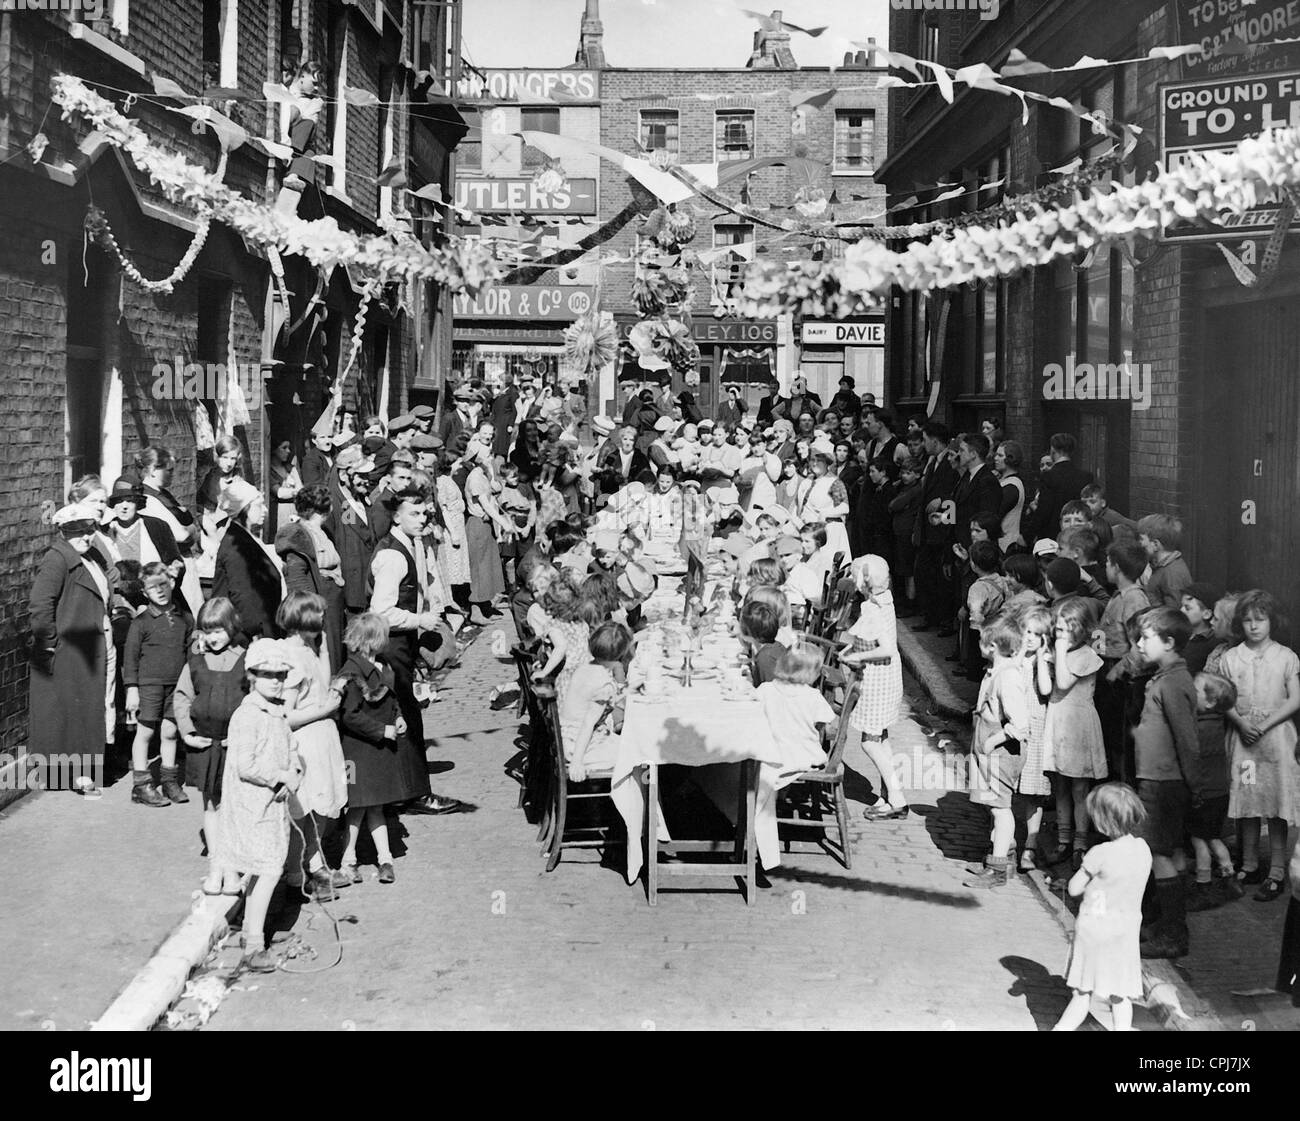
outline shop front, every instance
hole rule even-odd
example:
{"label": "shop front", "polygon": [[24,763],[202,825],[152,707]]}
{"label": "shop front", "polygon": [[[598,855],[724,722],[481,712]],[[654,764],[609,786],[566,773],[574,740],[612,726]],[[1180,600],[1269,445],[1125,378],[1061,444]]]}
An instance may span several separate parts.
{"label": "shop front", "polygon": [[826,402],[835,396],[840,378],[847,375],[854,378],[854,392],[858,395],[873,393],[878,403],[887,404],[884,347],[885,329],[884,316],[838,321],[804,321],[801,328],[800,345],[800,368],[810,390]]}

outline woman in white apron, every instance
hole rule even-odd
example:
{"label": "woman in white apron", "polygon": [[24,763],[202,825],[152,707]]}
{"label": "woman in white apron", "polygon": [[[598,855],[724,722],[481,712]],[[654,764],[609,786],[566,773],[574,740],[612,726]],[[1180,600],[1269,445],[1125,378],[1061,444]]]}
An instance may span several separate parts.
{"label": "woman in white apron", "polygon": [[810,456],[811,479],[806,488],[801,488],[799,517],[804,524],[819,522],[826,524],[827,552],[832,557],[841,552],[844,561],[851,559],[851,550],[845,522],[849,509],[847,492],[842,482],[832,472],[832,458],[819,451]]}

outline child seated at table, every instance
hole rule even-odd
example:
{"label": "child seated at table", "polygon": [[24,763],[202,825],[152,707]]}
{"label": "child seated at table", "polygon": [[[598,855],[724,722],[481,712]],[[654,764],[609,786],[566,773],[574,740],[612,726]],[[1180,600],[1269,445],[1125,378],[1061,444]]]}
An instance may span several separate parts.
{"label": "child seated at table", "polygon": [[823,653],[814,646],[798,645],[777,657],[771,679],[758,686],[757,696],[781,753],[782,775],[788,775],[823,766],[827,760],[822,739],[823,728],[833,737],[838,725],[836,714],[815,685],[822,673]]}
{"label": "child seated at table", "polygon": [[740,619],[741,636],[751,653],[753,680],[756,687],[774,679],[777,664],[782,656],[788,652],[787,647],[776,641],[780,623],[780,614],[776,607],[762,599],[750,599],[742,608]]}
{"label": "child seated at table", "polygon": [[576,670],[561,704],[559,715],[569,779],[582,783],[590,775],[611,770],[615,760],[619,735],[622,730],[627,673],[634,647],[633,633],[622,623],[606,622],[597,627],[591,635],[588,644],[591,660]]}
{"label": "child seated at table", "polygon": [[744,604],[756,601],[767,603],[778,612],[780,622],[775,641],[788,649],[797,643],[797,633],[792,626],[792,611],[789,601],[780,587],[768,585],[760,585],[750,588],[742,603],[742,612]]}

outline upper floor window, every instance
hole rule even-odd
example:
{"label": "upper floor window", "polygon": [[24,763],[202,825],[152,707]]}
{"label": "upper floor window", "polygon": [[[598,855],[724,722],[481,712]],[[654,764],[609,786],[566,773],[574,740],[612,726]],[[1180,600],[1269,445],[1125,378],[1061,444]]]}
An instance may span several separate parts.
{"label": "upper floor window", "polygon": [[874,172],[874,110],[837,110],[835,120],[834,147],[834,171],[856,171],[868,176]]}
{"label": "upper floor window", "polygon": [[753,159],[755,150],[755,114],[753,110],[718,110],[715,119],[715,160],[722,162]]}
{"label": "upper floor window", "polygon": [[[543,132],[558,135],[560,131],[560,110],[556,108],[524,108],[521,112],[521,131]],[[538,149],[526,144],[522,148],[521,166],[525,169],[544,167],[550,157]]]}
{"label": "upper floor window", "polygon": [[923,17],[920,22],[919,47],[919,57],[923,60],[938,63],[940,59],[940,30],[937,24]]}
{"label": "upper floor window", "polygon": [[482,138],[483,119],[479,109],[461,108],[460,112],[468,127],[468,132],[460,142],[455,151],[459,167],[463,170],[481,169],[483,145]]}
{"label": "upper floor window", "polygon": [[679,115],[677,110],[643,110],[640,115],[640,143],[643,150],[647,152],[662,150],[675,154],[679,153]]}
{"label": "upper floor window", "polygon": [[204,87],[234,88],[238,86],[238,0],[204,0],[202,14],[202,74]]}

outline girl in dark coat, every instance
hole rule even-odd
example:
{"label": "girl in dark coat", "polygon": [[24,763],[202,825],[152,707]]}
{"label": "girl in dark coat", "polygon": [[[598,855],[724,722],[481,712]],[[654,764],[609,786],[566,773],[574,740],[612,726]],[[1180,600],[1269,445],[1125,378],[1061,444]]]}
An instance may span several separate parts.
{"label": "girl in dark coat", "polygon": [[279,527],[275,540],[275,550],[282,559],[286,592],[301,591],[320,596],[326,604],[324,634],[331,670],[336,672],[343,662],[342,628],[344,591],[342,561],[323,525],[333,506],[328,490],[321,485],[301,489],[293,501],[298,517]]}
{"label": "girl in dark coat", "polygon": [[245,646],[257,637],[274,637],[275,613],[284,595],[280,572],[256,536],[265,518],[265,504],[258,490],[242,480],[237,480],[225,490],[222,500],[222,510],[230,519],[216,554],[212,595],[227,598],[232,602],[239,617],[242,634],[240,644]]}
{"label": "girl in dark coat", "polygon": [[84,504],[65,506],[53,516],[61,535],[44,556],[29,596],[29,616],[33,642],[31,651],[28,748],[35,759],[77,756],[81,773],[62,776],[52,771],[42,777],[51,788],[59,788],[81,777],[80,790],[90,794],[101,784],[105,745],[112,733],[113,718],[107,703],[107,647],[111,588],[109,575],[90,552],[98,524],[94,510]]}
{"label": "girl in dark coat", "polygon": [[394,673],[381,656],[388,642],[389,624],[378,614],[364,613],[349,621],[345,637],[350,654],[341,674],[346,683],[339,711],[342,750],[349,769],[349,798],[346,815],[347,839],[341,867],[354,883],[362,880],[357,868],[356,848],[363,819],[375,845],[380,882],[391,883],[394,878],[384,806],[408,801],[417,793],[408,788],[398,754],[398,741],[407,731],[394,688]]}

